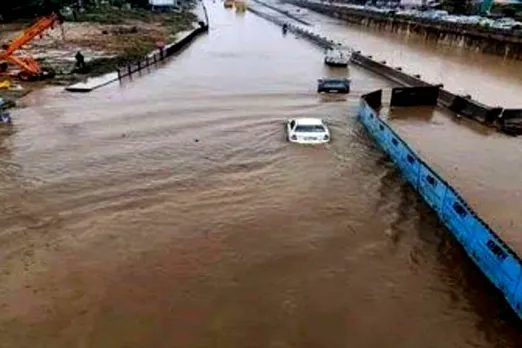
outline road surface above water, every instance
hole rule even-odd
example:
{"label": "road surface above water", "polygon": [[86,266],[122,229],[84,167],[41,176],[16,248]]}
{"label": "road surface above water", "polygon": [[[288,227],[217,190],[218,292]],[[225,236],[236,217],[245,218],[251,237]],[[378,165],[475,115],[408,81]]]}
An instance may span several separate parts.
{"label": "road surface above water", "polygon": [[[0,348],[9,347],[260,347],[519,347],[522,341],[516,317],[451,239],[370,140],[354,118],[360,94],[388,84],[352,67],[353,91],[346,102],[322,100],[315,93],[315,79],[328,73],[322,66],[322,52],[291,36],[283,37],[278,28],[249,13],[239,15],[223,9],[221,3],[207,3],[213,29],[165,67],[122,86],[113,85],[83,96],[52,89],[28,96],[26,108],[16,112],[14,131],[0,137],[1,182],[0,287]],[[289,116],[324,116],[331,128],[333,143],[319,147],[293,146],[285,141],[283,123]]]}
{"label": "road surface above water", "polygon": [[[314,25],[310,28],[330,38],[359,50],[366,54],[373,55],[376,59],[385,60],[392,66],[401,66],[405,72],[421,75],[424,80],[434,83],[443,83],[445,88],[455,93],[470,94],[474,99],[492,106],[500,105],[506,107],[522,107],[522,99],[518,96],[522,95],[522,65],[520,61],[509,60],[495,55],[485,54],[468,49],[455,47],[447,45],[436,44],[414,35],[408,36],[372,28],[349,24],[345,21],[329,17],[309,10],[301,17]],[[262,0],[277,7],[295,12],[299,7],[288,4],[281,3],[277,0]]]}

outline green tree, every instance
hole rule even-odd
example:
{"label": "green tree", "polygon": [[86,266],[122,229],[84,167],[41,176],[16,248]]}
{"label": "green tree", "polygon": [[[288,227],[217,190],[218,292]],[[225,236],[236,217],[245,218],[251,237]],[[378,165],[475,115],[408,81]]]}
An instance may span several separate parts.
{"label": "green tree", "polygon": [[[45,15],[53,11],[57,11],[64,6],[73,6],[78,4],[79,0],[0,0],[0,16],[5,20],[20,18],[30,18],[37,16]],[[148,6],[148,0],[125,0],[124,2],[130,3],[133,7],[140,7],[144,8]],[[82,3],[86,6],[94,6],[100,0],[83,0]],[[108,0],[109,4],[112,0]],[[123,1],[117,1],[120,3]]]}

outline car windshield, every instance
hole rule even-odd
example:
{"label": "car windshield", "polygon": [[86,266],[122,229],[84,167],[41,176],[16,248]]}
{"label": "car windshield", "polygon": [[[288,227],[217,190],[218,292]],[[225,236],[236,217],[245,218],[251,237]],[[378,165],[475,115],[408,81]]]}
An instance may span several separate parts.
{"label": "car windshield", "polygon": [[320,125],[299,125],[295,127],[295,132],[301,132],[305,133],[312,132],[324,132],[324,127]]}
{"label": "car windshield", "polygon": [[345,83],[340,81],[328,81],[324,83],[324,85],[329,86],[345,86]]}
{"label": "car windshield", "polygon": [[322,83],[328,85],[334,85],[332,84],[339,85],[345,85],[346,83],[346,81],[344,80],[339,80],[329,79],[331,80],[327,80]]}

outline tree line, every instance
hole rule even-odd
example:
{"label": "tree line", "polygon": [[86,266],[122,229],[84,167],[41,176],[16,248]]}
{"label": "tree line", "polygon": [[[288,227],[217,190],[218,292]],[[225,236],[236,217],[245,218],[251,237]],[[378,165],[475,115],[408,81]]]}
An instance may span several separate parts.
{"label": "tree line", "polygon": [[148,6],[148,0],[0,0],[0,17],[5,21],[21,18],[32,18],[38,16],[46,15],[52,12],[60,11],[58,10],[65,6],[76,7],[83,6],[87,7],[96,5],[103,1],[116,6],[120,6],[126,3],[139,7],[144,7]]}

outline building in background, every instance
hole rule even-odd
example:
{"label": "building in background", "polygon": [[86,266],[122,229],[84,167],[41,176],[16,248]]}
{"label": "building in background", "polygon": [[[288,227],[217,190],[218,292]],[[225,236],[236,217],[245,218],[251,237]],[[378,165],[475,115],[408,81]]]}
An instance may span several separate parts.
{"label": "building in background", "polygon": [[149,4],[153,10],[163,11],[167,11],[176,10],[180,8],[180,1],[178,0],[149,0]]}

